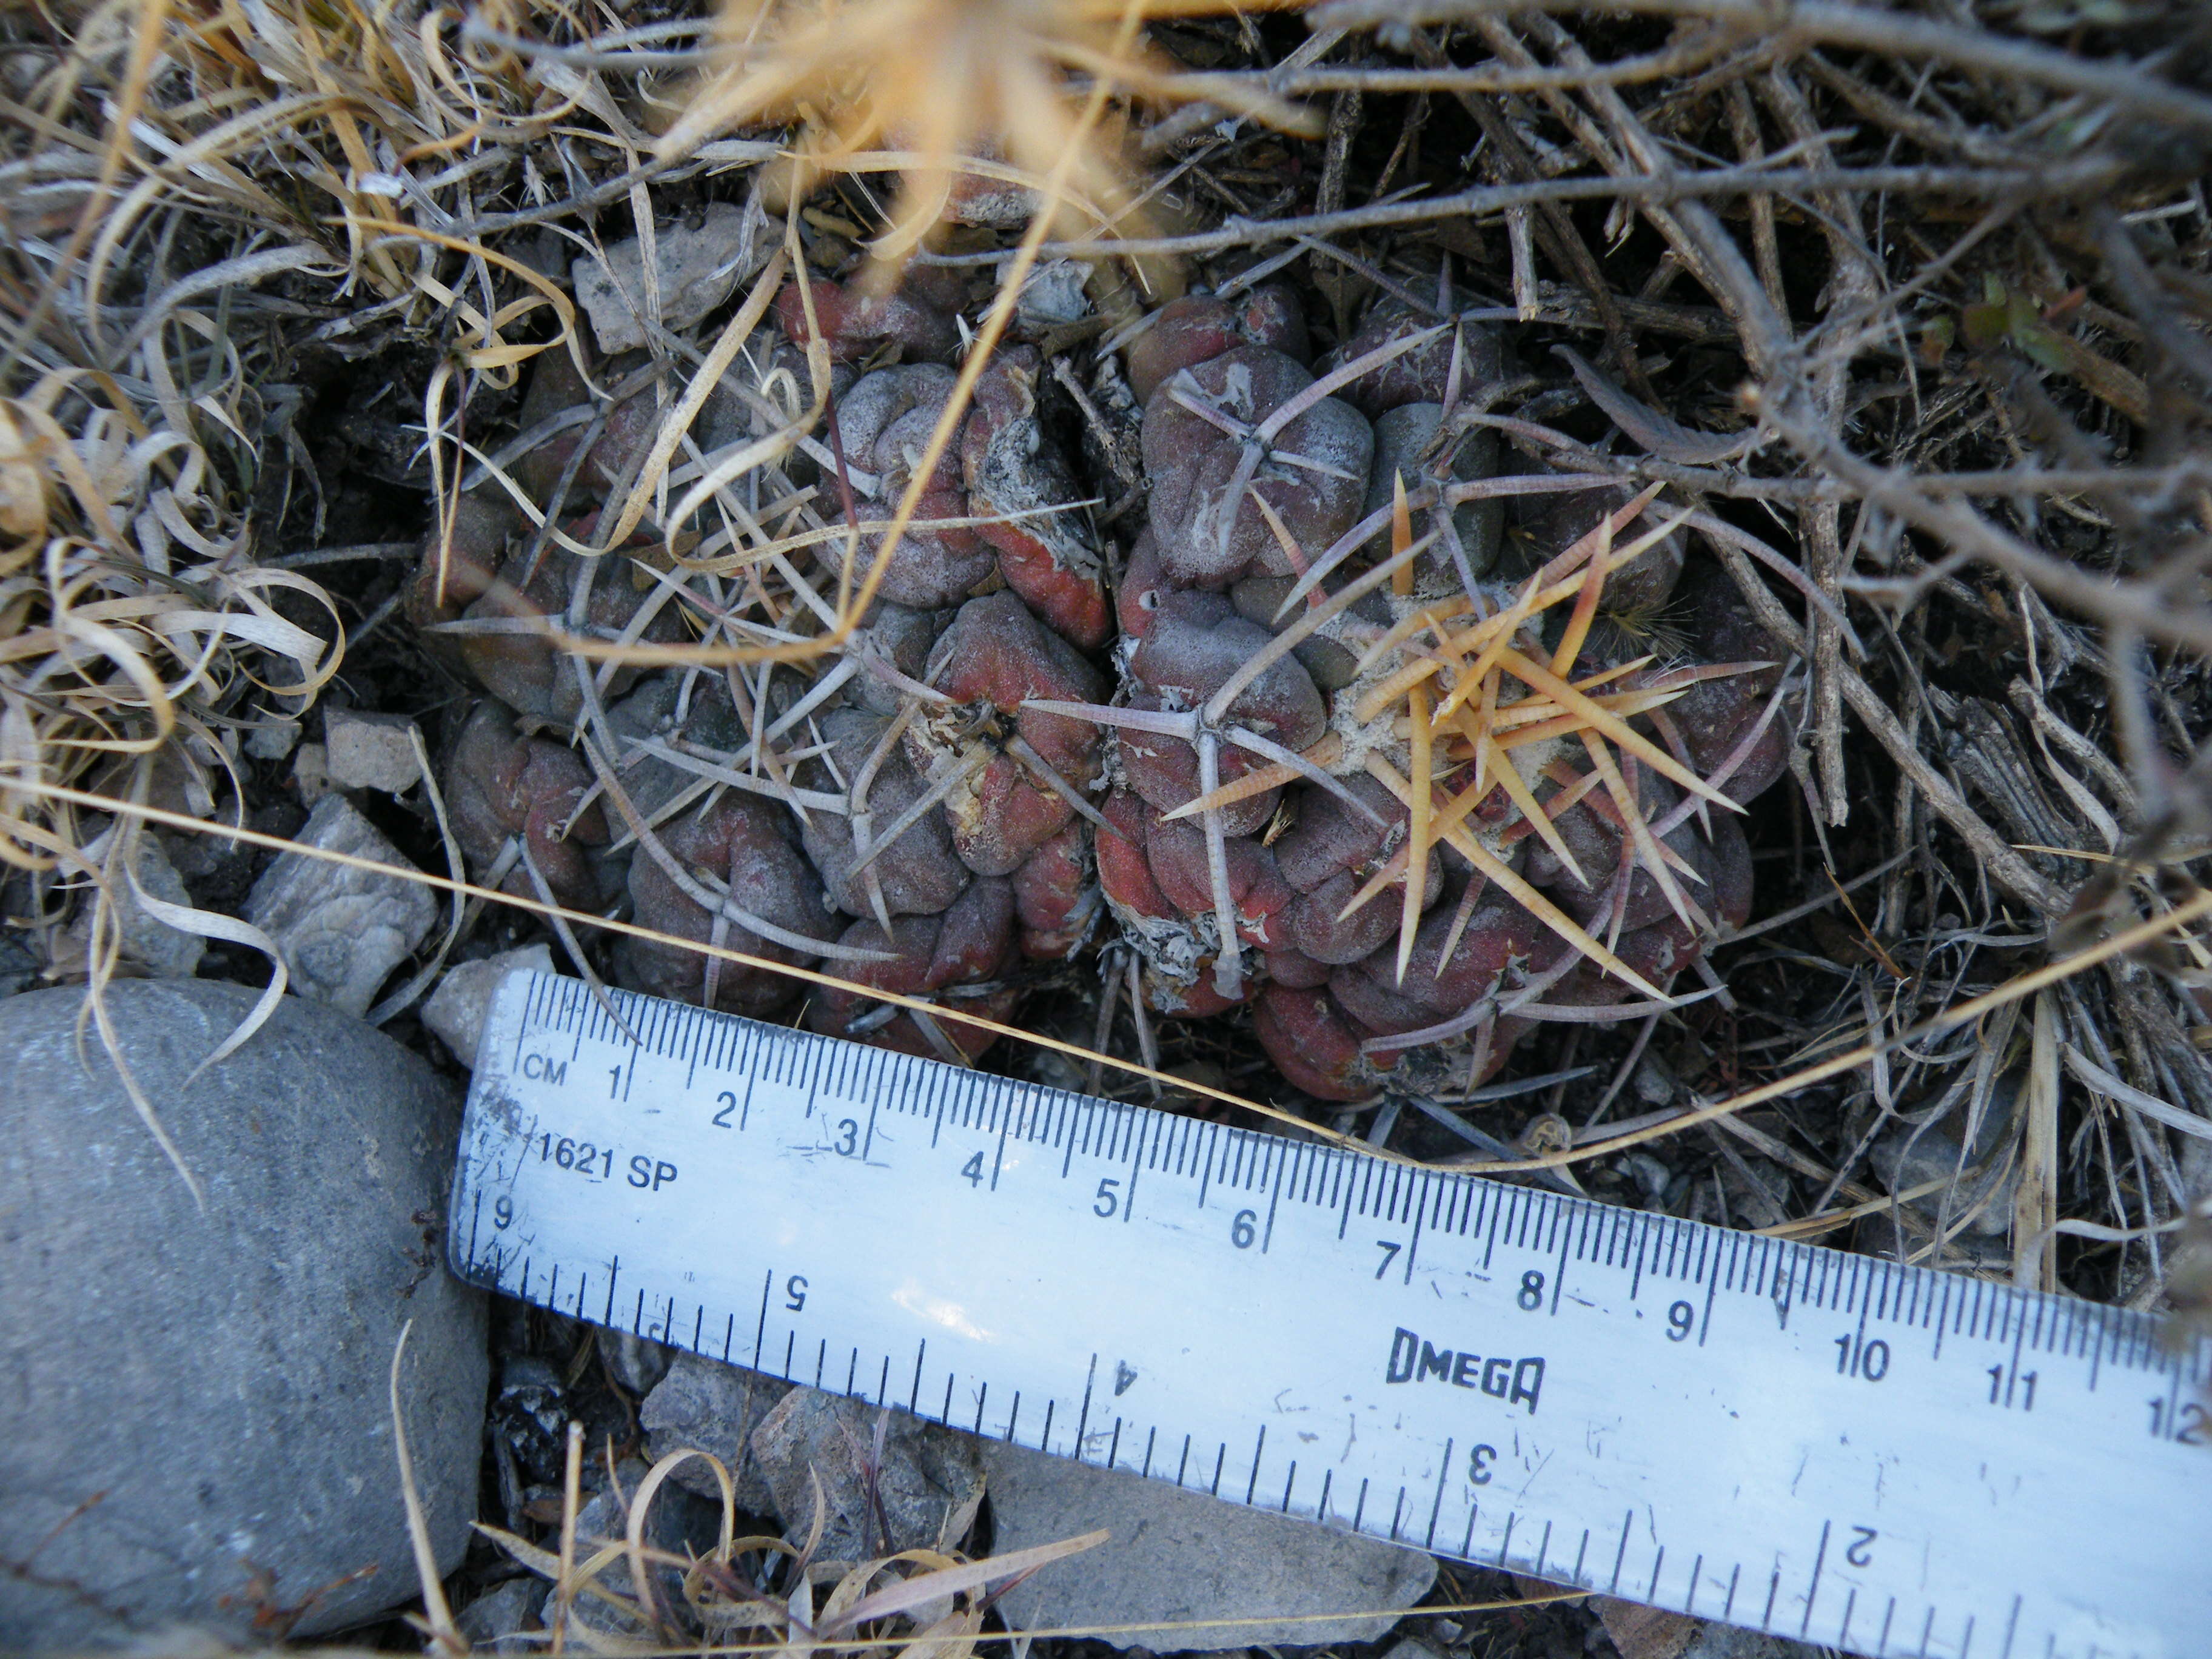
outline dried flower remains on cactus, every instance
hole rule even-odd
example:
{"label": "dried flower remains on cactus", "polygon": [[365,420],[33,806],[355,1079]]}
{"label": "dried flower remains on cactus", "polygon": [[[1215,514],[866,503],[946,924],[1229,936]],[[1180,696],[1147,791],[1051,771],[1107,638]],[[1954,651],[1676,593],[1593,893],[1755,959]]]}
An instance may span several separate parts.
{"label": "dried flower remains on cactus", "polygon": [[1117,94],[1167,105],[1200,99],[1297,131],[1311,127],[1306,112],[1233,79],[1188,74],[1143,42],[1138,27],[1149,18],[1261,9],[1233,0],[729,0],[720,18],[720,67],[696,88],[659,147],[665,156],[686,154],[719,131],[771,119],[802,123],[797,167],[785,187],[802,195],[823,172],[901,170],[906,179],[875,253],[893,266],[946,218],[1018,226],[1040,204],[1039,183],[1065,167],[1066,184],[1048,210],[1067,234],[1129,234],[1136,222],[1112,129],[1085,118],[1070,80],[1078,75]]}

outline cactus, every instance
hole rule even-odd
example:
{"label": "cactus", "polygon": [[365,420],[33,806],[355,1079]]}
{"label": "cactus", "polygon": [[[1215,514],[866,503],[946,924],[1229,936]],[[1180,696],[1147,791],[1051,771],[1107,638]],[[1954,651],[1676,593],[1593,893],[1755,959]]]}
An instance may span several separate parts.
{"label": "cactus", "polygon": [[[1694,567],[1656,493],[1585,477],[1492,487],[1504,452],[1485,414],[1508,370],[1502,341],[1451,316],[1456,300],[1440,280],[1437,321],[1389,295],[1316,366],[1297,299],[1281,286],[1170,302],[1125,347],[1150,492],[1147,514],[1109,591],[1108,550],[1073,503],[1084,489],[1040,408],[1046,366],[1034,346],[1007,344],[987,363],[862,615],[807,674],[762,675],[755,708],[703,694],[677,720],[672,670],[617,712],[651,704],[649,760],[599,752],[627,668],[579,675],[543,633],[470,624],[536,615],[629,639],[682,637],[677,610],[536,534],[507,494],[465,495],[410,599],[448,654],[539,734],[481,709],[456,750],[452,786],[472,865],[526,844],[554,892],[573,904],[625,894],[632,919],[668,938],[622,941],[614,975],[637,988],[767,1016],[799,1000],[776,965],[820,968],[836,981],[805,1000],[816,1030],[969,1063],[993,1035],[951,1015],[1010,1016],[1035,965],[1073,957],[1107,929],[1134,955],[1147,1013],[1193,1020],[1240,1009],[1285,1081],[1321,1099],[1361,1100],[1386,1087],[1445,1093],[1480,1085],[1542,1020],[1610,1020],[1674,1006],[1673,987],[1747,910],[1751,864],[1735,816],[1782,769],[1778,670],[1713,571]],[[886,295],[819,282],[783,289],[762,377],[807,382],[828,357],[873,366],[832,373],[826,428],[775,487],[810,482],[823,507],[805,568],[780,564],[798,605],[827,623],[869,576],[953,389],[954,289],[919,283]],[[512,476],[586,526],[653,430],[625,414],[635,397],[590,432],[522,459]],[[583,854],[620,817],[627,880]],[[702,957],[684,940],[743,951],[757,968]]]}
{"label": "cactus", "polygon": [[1113,792],[1097,846],[1103,889],[1127,942],[1145,959],[1155,1012],[1198,1018],[1250,1000],[1255,1034],[1287,1080],[1318,1097],[1354,1101],[1390,1085],[1443,1092],[1481,1083],[1538,1020],[1610,1018],[1670,1005],[1667,988],[1748,911],[1750,864],[1735,813],[1779,771],[1783,737],[1771,714],[1778,670],[1708,577],[1689,589],[1687,650],[1667,663],[1635,645],[1635,622],[1666,605],[1684,568],[1680,536],[1623,489],[1540,495],[1521,525],[1523,568],[1498,579],[1503,513],[1479,486],[1498,465],[1496,440],[1471,420],[1501,375],[1502,346],[1482,329],[1436,326],[1388,298],[1315,377],[1293,355],[1304,336],[1279,290],[1243,301],[1185,301],[1165,308],[1130,352],[1131,381],[1143,386],[1151,516],[1117,599],[1124,672],[1112,704],[1048,704],[1114,732]]}

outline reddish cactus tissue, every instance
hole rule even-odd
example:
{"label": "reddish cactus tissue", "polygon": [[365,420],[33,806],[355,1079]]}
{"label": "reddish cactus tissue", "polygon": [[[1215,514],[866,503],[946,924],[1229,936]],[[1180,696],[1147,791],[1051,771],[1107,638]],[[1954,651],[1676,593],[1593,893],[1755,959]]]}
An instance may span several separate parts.
{"label": "reddish cactus tissue", "polygon": [[[1073,792],[1086,791],[1097,775],[1101,738],[1086,721],[1024,707],[1030,698],[1094,702],[1103,693],[1099,674],[1063,639],[1043,626],[1015,594],[1003,593],[969,602],[940,640],[932,656],[929,681],[955,701],[953,709],[930,714],[910,728],[910,747],[933,779],[977,757],[984,762],[947,797],[946,811],[961,858],[981,875],[1009,876],[1027,857],[1066,825],[1077,810],[1049,781],[1053,775]],[[1030,751],[1029,757],[1014,751],[1013,738]]]}
{"label": "reddish cactus tissue", "polygon": [[[1121,399],[1070,400],[1020,326],[981,371],[831,680],[779,673],[761,714],[787,720],[791,801],[716,786],[628,855],[631,914],[669,938],[617,942],[615,975],[630,988],[757,1015],[788,1014],[800,988],[775,966],[819,966],[845,982],[805,993],[812,1029],[923,1056],[972,1062],[1010,1017],[1042,964],[1077,959],[1104,933],[1152,1014],[1242,1018],[1288,1085],[1322,1101],[1361,1101],[1386,1088],[1448,1097],[1490,1076],[1542,1019],[1634,1006],[1688,969],[1750,913],[1752,860],[1740,823],[1626,746],[1588,753],[1577,723],[1539,708],[1512,726],[1510,702],[1540,694],[1534,678],[1485,692],[1528,791],[1492,787],[1469,810],[1476,733],[1442,721],[1418,752],[1408,735],[1469,660],[1446,636],[1512,604],[1529,574],[1630,499],[1625,483],[1507,498],[1480,481],[1545,470],[1523,429],[1484,424],[1510,387],[1501,337],[1453,315],[1464,299],[1426,277],[1376,302],[1321,362],[1345,382],[1322,394],[1300,304],[1285,286],[1175,300],[1128,341]],[[496,485],[472,486],[406,596],[429,647],[516,708],[479,706],[454,750],[447,784],[456,834],[479,874],[522,845],[562,903],[595,908],[622,871],[578,752],[535,732],[586,724],[575,665],[538,631],[468,625],[507,621],[633,634],[653,590],[609,560],[589,574],[556,545],[525,567],[530,520]],[[1680,531],[1606,580],[1594,629],[1561,647],[1564,605],[1520,635],[1523,664],[1559,651],[1559,673],[1589,676],[1665,753],[1743,804],[1771,784],[1788,760],[1782,655]],[[793,466],[810,486],[817,574],[859,585],[883,557],[883,532],[846,525],[890,520],[915,482],[954,390],[963,278],[919,271],[889,295],[821,280],[777,296],[786,367],[811,389],[803,356],[817,332],[836,362],[834,424]],[[523,417],[550,428],[512,473],[540,505],[566,475],[560,519],[580,536],[643,453],[665,400],[629,380],[580,459],[582,383],[546,356]],[[1407,890],[1416,754],[1426,755],[1436,809],[1461,809]],[[725,734],[705,746],[672,715],[669,731],[720,767],[759,728],[730,678]],[[1126,497],[1133,392],[1149,500],[1134,520],[1077,505]],[[1717,662],[1768,665],[1695,684],[1659,708],[1644,695],[1669,670]],[[1375,568],[1404,546],[1389,514],[1401,481],[1420,554],[1393,585]],[[1121,483],[1077,474],[1078,402],[1093,470],[1111,459]],[[672,607],[646,626],[647,638],[691,638]],[[681,670],[644,688],[672,707]],[[717,961],[685,944],[725,946],[757,962]],[[1333,613],[1291,641],[1280,636],[1324,605]],[[1646,863],[1655,837],[1669,860],[1664,881]]]}
{"label": "reddish cactus tissue", "polygon": [[[1611,760],[1673,860],[1672,892],[1643,865],[1646,848],[1572,738],[1523,754],[1538,799],[1559,800],[1554,830],[1577,867],[1556,855],[1495,787],[1464,822],[1557,908],[1548,921],[1440,845],[1425,860],[1408,959],[1399,966],[1408,814],[1397,796],[1361,769],[1370,753],[1405,768],[1407,751],[1375,718],[1346,724],[1346,705],[1404,656],[1362,668],[1364,646],[1423,605],[1466,595],[1498,559],[1504,511],[1494,498],[1452,502],[1447,492],[1499,471],[1541,471],[1540,463],[1505,461],[1496,436],[1463,417],[1504,378],[1505,355],[1491,331],[1459,322],[1361,369],[1435,324],[1421,307],[1386,298],[1325,363],[1356,371],[1337,396],[1313,398],[1311,373],[1220,299],[1203,295],[1167,307],[1128,353],[1128,380],[1142,398],[1151,510],[1116,597],[1124,703],[1133,711],[1199,712],[1290,623],[1291,581],[1364,518],[1383,525],[1309,604],[1389,555],[1393,484],[1404,481],[1416,533],[1433,537],[1413,566],[1410,599],[1376,590],[1274,662],[1204,725],[1218,747],[1218,782],[1229,786],[1267,762],[1225,740],[1237,726],[1304,752],[1334,727],[1337,792],[1300,777],[1185,819],[1166,817],[1204,793],[1198,752],[1185,738],[1126,724],[1115,733],[1116,780],[1097,841],[1100,880],[1158,1012],[1198,1018],[1245,991],[1204,971],[1222,953],[1224,907],[1250,967],[1255,1032],[1287,1081],[1323,1099],[1358,1100],[1387,1085],[1450,1091],[1493,1073],[1533,1024],[1513,1008],[1606,1007],[1642,994],[1564,936],[1579,921],[1610,941],[1624,969],[1662,987],[1748,910],[1750,865],[1740,827],[1717,808],[1686,811],[1684,791],[1629,753]],[[1649,727],[1701,772],[1733,759],[1732,795],[1747,801],[1778,771],[1783,733],[1758,726],[1779,671],[1699,683]],[[1676,536],[1608,580],[1577,674],[1649,653],[1632,630],[1675,589],[1686,551]],[[1478,607],[1501,608],[1528,571],[1562,551],[1628,495],[1613,487],[1527,498],[1506,585],[1474,594]],[[1742,623],[1717,573],[1704,572],[1688,588],[1692,662],[1774,658]],[[1468,784],[1472,771],[1456,761],[1437,775],[1439,805]],[[1677,659],[1636,671],[1609,690],[1644,685]],[[1440,284],[1440,315],[1459,302]]]}
{"label": "reddish cactus tissue", "polygon": [[[727,907],[708,910],[659,860],[641,850],[632,858],[629,887],[636,921],[664,933],[787,964],[813,965],[818,956],[754,931],[743,918],[752,918],[803,938],[823,941],[832,933],[818,879],[790,838],[789,817],[775,804],[731,792],[686,814],[659,832],[667,856],[712,898],[714,883],[726,886]],[[758,1018],[777,1012],[797,999],[799,982],[768,969],[732,963],[669,944],[625,935],[616,947],[622,982],[634,988]]]}
{"label": "reddish cactus tissue", "polygon": [[1298,546],[1315,554],[1334,544],[1359,518],[1374,442],[1372,427],[1349,404],[1322,396],[1272,432],[1262,432],[1263,422],[1312,385],[1314,376],[1293,358],[1264,346],[1240,346],[1178,373],[1163,384],[1147,404],[1141,435],[1146,466],[1152,480],[1152,526],[1164,576],[1180,585],[1218,589],[1248,574],[1293,574],[1290,556],[1255,502],[1263,498]]}
{"label": "reddish cactus tissue", "polygon": [[[460,735],[447,766],[445,794],[454,836],[471,869],[481,876],[497,866],[511,838],[526,845],[556,900],[571,908],[594,908],[599,899],[599,884],[587,852],[609,839],[604,813],[596,803],[578,811],[592,782],[588,768],[575,753],[549,740],[518,736],[507,712],[495,703],[479,702]],[[519,896],[537,897],[537,890],[518,854],[501,883],[502,890]]]}
{"label": "reddish cactus tissue", "polygon": [[[1015,897],[1008,883],[988,878],[973,883],[953,904],[937,915],[896,917],[888,936],[875,921],[856,921],[842,935],[842,945],[891,952],[890,962],[847,964],[842,971],[857,987],[941,1000],[949,1013],[965,1012],[999,1020],[1011,1012],[1017,992],[1000,978],[1016,962]],[[811,1001],[807,1023],[816,1030],[927,1057],[973,1060],[996,1041],[995,1034],[953,1018],[921,1014],[867,997],[865,989],[829,988]]]}
{"label": "reddish cactus tissue", "polygon": [[980,376],[962,441],[962,463],[971,512],[1004,520],[979,526],[978,534],[998,551],[1000,571],[1008,585],[1059,635],[1086,652],[1105,644],[1111,629],[1111,614],[1098,551],[1068,506],[1082,497],[1063,454],[1044,433],[1037,413],[1038,354],[1033,347],[1002,348]]}

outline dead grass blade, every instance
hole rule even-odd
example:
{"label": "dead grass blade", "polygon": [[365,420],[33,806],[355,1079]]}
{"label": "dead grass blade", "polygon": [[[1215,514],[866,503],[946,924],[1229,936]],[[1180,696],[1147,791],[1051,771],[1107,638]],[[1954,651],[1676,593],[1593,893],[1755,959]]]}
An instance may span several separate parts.
{"label": "dead grass blade", "polygon": [[456,1629],[438,1571],[435,1553],[416,1483],[406,1434],[400,1383],[402,1365],[413,1321],[405,1321],[395,1345],[388,1377],[389,1408],[392,1423],[394,1455],[397,1459],[411,1548],[425,1609],[427,1630],[438,1649],[448,1654],[465,1655],[470,1651],[470,1644]]}
{"label": "dead grass blade", "polygon": [[2048,1245],[2057,1222],[2059,1060],[2057,1030],[2058,1017],[2055,994],[2045,990],[2033,1002],[2030,1063],[2022,1099],[2026,1124],[2020,1174],[2013,1203],[2014,1280],[2022,1289],[2048,1291],[2056,1287],[2056,1272]]}

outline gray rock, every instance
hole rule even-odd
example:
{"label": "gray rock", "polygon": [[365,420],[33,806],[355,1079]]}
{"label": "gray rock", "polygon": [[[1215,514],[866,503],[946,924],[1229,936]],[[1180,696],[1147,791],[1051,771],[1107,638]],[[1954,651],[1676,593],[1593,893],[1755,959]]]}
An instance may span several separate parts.
{"label": "gray rock", "polygon": [[513,1578],[492,1588],[456,1614],[455,1626],[476,1651],[499,1654],[538,1654],[547,1650],[543,1637],[528,1633],[538,1631],[538,1611],[545,1596],[545,1584],[533,1578]]}
{"label": "gray rock", "polygon": [[1798,1642],[1719,1623],[1709,1623],[1669,1611],[1607,1597],[1593,1597],[1589,1602],[1623,1659],[1817,1659],[1822,1650]]}
{"label": "gray rock", "polygon": [[665,1343],[654,1343],[652,1338],[610,1329],[599,1333],[599,1354],[606,1362],[607,1373],[642,1401],[653,1390],[653,1385],[668,1375],[668,1364],[678,1353]]}
{"label": "gray rock", "polygon": [[1954,1270],[2004,1273],[2010,1266],[2014,1195],[2020,1177],[2002,1153],[2012,1128],[2025,1072],[2018,1068],[1995,1078],[1972,1142],[1962,1162],[1960,1138],[1966,1127],[1967,1111],[1956,1109],[1927,1124],[1897,1123],[1874,1142],[1868,1160],[1887,1191],[1905,1193],[1931,1182],[1942,1183],[1933,1191],[1861,1218],[1853,1244],[1863,1254],[1895,1259],[1926,1250],[1941,1219],[1948,1239],[1930,1265]]}
{"label": "gray rock", "polygon": [[[717,1513],[672,1481],[665,1481],[655,1494],[643,1528],[643,1541],[651,1547],[680,1556],[688,1549],[702,1554],[716,1542]],[[584,1504],[577,1516],[578,1559],[586,1559],[604,1543],[626,1540],[629,1514],[626,1498],[635,1494],[648,1472],[647,1464],[629,1459],[616,1468],[618,1487],[605,1487]],[[572,1623],[595,1632],[628,1641],[650,1636],[643,1623],[599,1598],[587,1594],[576,1596],[569,1614]],[[659,1612],[665,1620],[682,1608],[681,1575],[671,1568],[648,1569]],[[635,1598],[635,1582],[626,1559],[617,1559],[601,1571],[593,1582],[619,1596]],[[556,1595],[541,1585],[539,1618],[547,1630],[554,1627],[557,1613]]]}
{"label": "gray rock", "polygon": [[648,1394],[667,1372],[676,1351],[655,1340],[628,1333],[608,1330],[599,1335],[600,1350],[614,1378],[632,1395],[641,1398]]}
{"label": "gray rock", "polygon": [[1085,290],[1089,271],[1086,266],[1071,259],[1039,262],[1024,283],[1018,304],[1020,319],[1033,325],[1066,325],[1079,321],[1090,313],[1091,307]]}
{"label": "gray rock", "polygon": [[[655,228],[655,261],[659,294],[659,321],[671,330],[689,326],[727,298],[738,283],[757,273],[772,251],[773,239],[763,234],[766,222],[757,208],[708,204],[696,225],[682,219]],[[647,338],[641,318],[647,309],[642,240],[635,237],[606,248],[605,262],[592,254],[576,258],[570,268],[576,298],[588,314],[601,351],[610,354],[645,345]]]}
{"label": "gray rock", "polygon": [[248,730],[244,740],[245,751],[255,759],[277,761],[290,754],[301,738],[302,728],[301,720],[291,718],[270,718]]}
{"label": "gray rock", "polygon": [[15,930],[0,928],[0,997],[11,996],[38,986],[41,975],[42,958],[26,937]]}
{"label": "gray rock", "polygon": [[1619,1164],[1634,1182],[1645,1209],[1656,1209],[1662,1206],[1664,1196],[1674,1182],[1674,1173],[1666,1165],[1647,1153],[1632,1151],[1621,1156]]}
{"label": "gray rock", "polygon": [[[206,949],[204,939],[157,921],[147,910],[118,866],[111,894],[123,953],[157,977],[189,979],[195,974]],[[155,900],[189,908],[192,902],[182,879],[155,835],[143,831],[137,835],[135,866],[138,887]],[[95,864],[105,864],[117,830],[111,828],[84,848],[85,855]],[[92,901],[88,893],[83,914],[70,931],[81,945],[89,943]]]}
{"label": "gray rock", "polygon": [[413,1462],[441,1571],[459,1561],[473,1516],[488,1367],[484,1304],[441,1270],[436,1218],[451,1176],[459,1102],[423,1063],[379,1033],[329,1009],[289,997],[241,1049],[185,1085],[188,1075],[251,1010],[255,992],[212,981],[131,981],[106,988],[125,1060],[205,1194],[201,1207],[139,1118],[96,1038],[79,1059],[77,989],[29,993],[0,1004],[0,1050],[9,1069],[0,1106],[0,1559],[28,1570],[0,1574],[0,1642],[33,1649],[109,1645],[161,1625],[187,1621],[243,1638],[253,1622],[250,1573],[272,1574],[275,1601],[293,1607],[325,1590],[295,1628],[303,1635],[337,1629],[413,1596],[416,1585],[393,1452],[386,1376],[403,1322],[413,1321],[400,1384]]}
{"label": "gray rock", "polygon": [[998,1605],[1012,1630],[1160,1623],[1104,1637],[1112,1644],[1164,1653],[1211,1650],[1237,1644],[1278,1647],[1378,1640],[1396,1620],[1391,1617],[1210,1626],[1195,1621],[1260,1619],[1412,1606],[1435,1580],[1436,1563],[1424,1553],[1277,1515],[1245,1509],[1129,1473],[1105,1471],[999,1442],[983,1449],[998,1554],[1108,1528],[1112,1540],[1068,1562],[1048,1566],[1004,1594]]}
{"label": "gray rock", "polygon": [[413,787],[422,775],[411,735],[415,724],[404,717],[332,708],[325,714],[325,764],[330,782],[338,787],[370,789],[397,795]]}
{"label": "gray rock", "polygon": [[210,781],[210,769],[216,764],[212,749],[195,737],[164,744],[155,754],[149,782],[148,805],[203,819],[215,816],[216,801]]}
{"label": "gray rock", "polygon": [[[1936,1181],[1956,1184],[1948,1204],[1948,1218],[1955,1222],[1981,1206],[1966,1231],[1987,1239],[2004,1236],[2012,1227],[2013,1194],[2019,1178],[2016,1168],[1996,1180],[2002,1166],[1995,1156],[2002,1134],[1986,1132],[1981,1138],[1987,1146],[1983,1156],[1962,1160],[1960,1142],[1939,1127],[1897,1128],[1877,1139],[1869,1152],[1869,1161],[1889,1192],[1903,1191]],[[1908,1206],[1931,1225],[1945,1206],[1945,1188],[1909,1201]],[[2000,1118],[1989,1126],[2001,1132],[2005,1126]]]}
{"label": "gray rock", "polygon": [[319,743],[300,744],[295,756],[293,776],[295,787],[303,804],[312,806],[329,793],[331,787],[327,766],[327,752],[325,745]]}
{"label": "gray rock", "polygon": [[[746,1444],[753,1431],[791,1389],[788,1384],[687,1352],[679,1352],[641,1406],[639,1414],[654,1461],[684,1449],[704,1451],[719,1459],[735,1479],[737,1508],[752,1514],[775,1513],[775,1498]],[[697,1494],[718,1501],[720,1487],[710,1468],[693,1459],[678,1467],[671,1477]]]}
{"label": "gray rock", "polygon": [[[254,884],[245,906],[245,919],[270,934],[287,962],[297,994],[359,1016],[367,1012],[384,980],[417,947],[435,923],[438,907],[430,890],[399,873],[383,875],[294,851],[278,856]],[[368,860],[412,875],[420,872],[343,797],[327,793],[319,800],[296,839],[301,844]]]}
{"label": "gray rock", "polygon": [[1788,1221],[1794,1196],[1789,1175],[1773,1162],[1756,1153],[1726,1146],[1718,1174],[1732,1214],[1748,1218],[1751,1225],[1767,1226]]}
{"label": "gray rock", "polygon": [[559,1436],[568,1418],[567,1394],[559,1369],[539,1355],[509,1354],[501,1360],[498,1395],[503,1402],[511,1402],[527,1413],[548,1436]]}
{"label": "gray rock", "polygon": [[[815,1511],[812,1475],[818,1476],[827,1510],[827,1523],[816,1551],[817,1559],[854,1561],[913,1548],[956,1543],[963,1514],[971,1514],[984,1489],[982,1466],[973,1438],[895,1411],[887,1413],[867,1402],[799,1387],[770,1411],[753,1432],[750,1443],[788,1535],[802,1542],[811,1531]],[[879,1422],[884,1430],[880,1459],[876,1451]],[[890,1537],[878,1525],[878,1505]]]}
{"label": "gray rock", "polygon": [[556,970],[548,945],[539,943],[475,961],[458,964],[446,971],[436,990],[422,1006],[422,1019],[463,1065],[472,1068],[491,1003],[500,986],[514,973],[535,971],[550,974]]}

